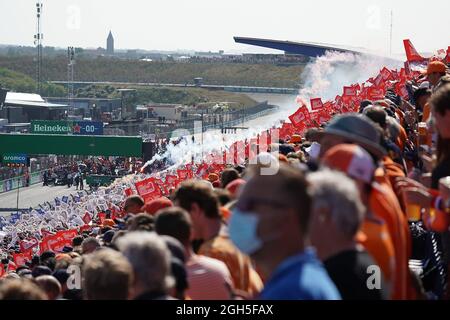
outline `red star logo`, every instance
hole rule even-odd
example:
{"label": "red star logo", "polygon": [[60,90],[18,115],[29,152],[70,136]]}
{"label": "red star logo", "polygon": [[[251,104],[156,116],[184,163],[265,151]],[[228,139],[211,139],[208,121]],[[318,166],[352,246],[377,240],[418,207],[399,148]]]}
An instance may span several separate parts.
{"label": "red star logo", "polygon": [[76,123],[73,127],[73,133],[80,133],[81,127],[77,124]]}

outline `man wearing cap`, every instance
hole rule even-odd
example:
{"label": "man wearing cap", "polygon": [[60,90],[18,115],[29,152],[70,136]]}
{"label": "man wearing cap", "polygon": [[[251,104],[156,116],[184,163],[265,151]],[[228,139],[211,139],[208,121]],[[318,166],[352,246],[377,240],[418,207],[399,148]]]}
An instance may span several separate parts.
{"label": "man wearing cap", "polygon": [[[376,188],[371,189],[369,202],[372,210],[376,216],[384,220],[387,224],[390,235],[393,241],[399,278],[398,290],[393,289],[393,297],[396,299],[408,299],[409,277],[408,260],[411,254],[411,241],[408,223],[390,183],[388,173],[383,166],[379,165],[375,172],[375,181],[379,183]],[[392,161],[393,160],[386,156],[386,150],[380,146],[380,134],[375,125],[369,118],[364,115],[352,114],[347,114],[335,117],[323,131],[316,133],[315,137],[319,140],[321,145],[320,154],[321,159],[329,149],[337,145],[345,143],[357,144],[366,150],[376,162],[383,159]]]}
{"label": "man wearing cap", "polygon": [[436,87],[442,77],[446,75],[447,66],[442,62],[440,61],[433,61],[428,64],[428,65],[426,74],[429,82],[433,89]]}

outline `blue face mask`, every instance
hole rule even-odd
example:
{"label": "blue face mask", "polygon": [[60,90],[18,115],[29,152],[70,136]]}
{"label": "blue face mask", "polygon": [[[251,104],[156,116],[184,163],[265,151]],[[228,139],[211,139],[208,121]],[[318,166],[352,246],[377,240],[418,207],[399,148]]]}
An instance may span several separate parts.
{"label": "blue face mask", "polygon": [[259,221],[259,217],[257,214],[250,212],[244,212],[236,208],[232,212],[229,225],[229,233],[231,240],[236,246],[240,251],[247,255],[250,255],[258,251],[263,245],[263,241],[258,237],[257,233],[257,229]]}

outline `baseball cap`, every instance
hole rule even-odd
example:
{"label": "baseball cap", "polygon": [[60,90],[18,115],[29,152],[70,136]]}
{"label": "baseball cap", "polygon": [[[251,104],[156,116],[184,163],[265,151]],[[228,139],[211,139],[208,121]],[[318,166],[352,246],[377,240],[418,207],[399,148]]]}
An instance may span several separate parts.
{"label": "baseball cap", "polygon": [[144,205],[142,209],[145,212],[151,215],[154,215],[158,210],[169,207],[172,207],[173,205],[172,201],[165,197],[161,197],[156,199],[152,200]]}
{"label": "baseball cap", "polygon": [[380,134],[375,125],[367,116],[360,114],[346,114],[337,116],[327,125],[324,131],[313,132],[312,136],[316,141],[320,141],[322,138],[326,138],[328,136],[337,136],[345,139],[352,143],[356,143],[378,158],[382,158],[386,154],[386,150],[380,145]]}
{"label": "baseball cap", "polygon": [[322,160],[324,165],[332,169],[335,169],[344,172],[354,179],[370,184],[372,180],[376,167],[369,153],[360,146],[352,144],[340,144],[328,150],[325,154]]}
{"label": "baseball cap", "polygon": [[433,73],[445,73],[446,71],[446,66],[443,62],[439,61],[433,61],[429,63],[427,69],[427,75],[429,75]]}

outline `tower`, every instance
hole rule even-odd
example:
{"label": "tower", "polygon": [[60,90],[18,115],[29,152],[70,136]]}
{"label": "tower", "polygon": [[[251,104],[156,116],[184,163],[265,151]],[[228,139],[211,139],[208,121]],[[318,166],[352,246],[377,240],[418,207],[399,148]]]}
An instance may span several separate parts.
{"label": "tower", "polygon": [[113,55],[114,53],[114,39],[112,34],[110,30],[108,37],[107,38],[107,54],[109,55]]}
{"label": "tower", "polygon": [[42,46],[43,34],[41,31],[41,17],[43,5],[39,0],[36,4],[37,22],[36,29],[37,33],[34,36],[34,44],[36,45],[37,53],[37,57],[36,61],[37,61],[36,75],[37,91],[38,94],[41,94],[42,82]]}

